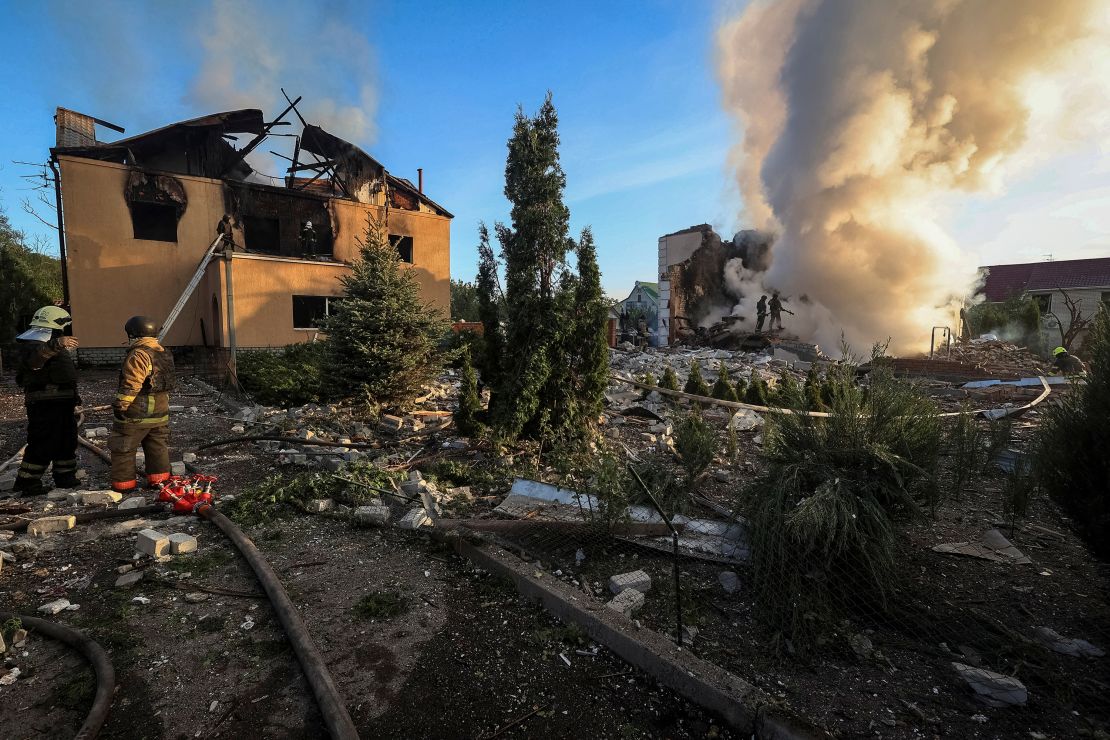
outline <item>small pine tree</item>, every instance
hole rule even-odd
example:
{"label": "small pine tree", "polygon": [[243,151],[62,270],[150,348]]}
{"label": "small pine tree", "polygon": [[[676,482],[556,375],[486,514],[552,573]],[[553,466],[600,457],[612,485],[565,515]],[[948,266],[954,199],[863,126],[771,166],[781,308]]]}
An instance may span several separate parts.
{"label": "small pine tree", "polygon": [[[645,385],[656,386],[657,384],[655,377],[651,372],[646,372],[639,381]],[[646,398],[651,392],[649,389],[641,389],[642,391],[641,398]]]}
{"label": "small pine tree", "polygon": [[828,408],[821,398],[821,381],[815,366],[811,365],[806,377],[803,390],[805,400],[806,408],[811,411],[824,411]]}
{"label": "small pine tree", "polygon": [[747,384],[743,377],[737,379],[734,385],[734,392],[738,401],[744,401],[747,393]]}
{"label": "small pine tree", "polygon": [[745,401],[750,404],[765,406],[768,404],[768,390],[766,382],[752,369],[750,379],[746,390]]}
{"label": "small pine tree", "polygon": [[664,371],[660,385],[662,388],[674,391],[679,391],[679,383],[677,375],[672,367],[668,364],[667,364]]}
{"label": "small pine tree", "polygon": [[728,371],[722,359],[719,365],[718,378],[712,389],[711,394],[713,398],[728,401],[736,401],[738,400],[734,390],[729,380]]}
{"label": "small pine tree", "polygon": [[716,434],[702,418],[698,411],[693,411],[680,421],[675,432],[675,447],[682,459],[682,464],[686,473],[686,484],[688,489],[692,489],[698,478],[707,469],[716,453],[718,444]]}
{"label": "small pine tree", "polygon": [[414,271],[402,268],[383,221],[368,215],[365,239],[359,241],[360,257],[351,267],[351,272],[340,279],[344,292],[344,300],[335,302],[332,314],[320,323],[327,336],[327,368],[339,394],[345,397],[359,396],[369,406],[392,406],[411,401],[423,385],[431,381],[443,365],[438,346],[448,327],[435,307],[423,303]]}
{"label": "small pine tree", "polygon": [[703,396],[710,396],[710,388],[704,380],[701,374],[699,362],[695,359],[691,361],[691,369],[683,390],[688,394]]}
{"label": "small pine tree", "polygon": [[474,436],[479,431],[480,427],[477,416],[481,409],[481,404],[477,388],[477,378],[471,360],[469,347],[465,347],[462,354],[461,384],[458,409],[454,415],[455,425],[460,434],[467,437]]}
{"label": "small pine tree", "polygon": [[801,388],[793,377],[788,371],[784,371],[780,377],[779,381],[775,388],[774,398],[777,405],[782,408],[796,409],[800,409],[804,407],[805,399]]}

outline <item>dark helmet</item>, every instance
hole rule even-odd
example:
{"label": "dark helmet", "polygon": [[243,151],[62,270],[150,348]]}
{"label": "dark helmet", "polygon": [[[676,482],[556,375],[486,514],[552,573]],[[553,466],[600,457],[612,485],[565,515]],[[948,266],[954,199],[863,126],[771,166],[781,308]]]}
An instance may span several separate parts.
{"label": "dark helmet", "polygon": [[144,337],[156,337],[158,333],[158,326],[153,319],[145,316],[134,316],[125,323],[125,332],[129,338]]}

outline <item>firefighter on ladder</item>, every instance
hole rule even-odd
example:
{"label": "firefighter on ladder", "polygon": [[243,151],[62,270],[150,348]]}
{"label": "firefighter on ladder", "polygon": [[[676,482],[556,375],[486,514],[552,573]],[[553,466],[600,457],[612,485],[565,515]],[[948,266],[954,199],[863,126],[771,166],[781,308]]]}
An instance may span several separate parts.
{"label": "firefighter on ladder", "polygon": [[131,491],[137,487],[135,459],[137,449],[142,446],[145,456],[146,483],[150,488],[170,478],[169,439],[169,394],[174,388],[174,365],[171,353],[161,346],[157,339],[158,327],[152,319],[144,316],[134,316],[125,323],[125,328],[130,344],[120,373],[118,391],[113,407],[114,422],[108,445],[111,455],[111,488],[119,492]]}
{"label": "firefighter on ladder", "polygon": [[77,339],[66,334],[71,330],[72,318],[66,310],[54,305],[40,308],[33,316],[29,329],[15,338],[21,350],[16,379],[19,386],[23,388],[28,419],[27,444],[14,487],[17,493],[28,496],[45,494],[48,490],[42,483],[42,478],[51,463],[54,483],[58,488],[75,488],[80,484],[76,476],[77,418],[81,402],[77,388],[77,369],[70,352],[78,347]]}

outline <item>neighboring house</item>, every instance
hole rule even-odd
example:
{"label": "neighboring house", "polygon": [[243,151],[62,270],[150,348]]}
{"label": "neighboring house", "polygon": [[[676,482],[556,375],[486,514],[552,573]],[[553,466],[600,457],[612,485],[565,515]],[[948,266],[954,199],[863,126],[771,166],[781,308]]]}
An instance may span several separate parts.
{"label": "neighboring house", "polygon": [[[650,336],[654,338],[658,336],[659,296],[659,287],[657,283],[636,281],[635,286],[626,299],[619,301],[618,308],[622,331],[637,331],[639,322],[642,318],[646,323]],[[657,344],[658,340],[652,340],[652,345]]]}
{"label": "neighboring house", "polygon": [[[983,286],[980,291],[988,302],[1002,302],[1014,296],[1028,295],[1039,303],[1049,341],[1058,342],[1060,335],[1058,318],[1065,332],[1069,327],[1070,315],[1061,290],[1078,303],[1082,317],[1093,317],[1103,305],[1110,306],[1110,257],[987,266],[980,268],[985,274]],[[1085,332],[1077,338],[1076,347],[1081,346],[1085,338]]]}
{"label": "neighboring house", "polygon": [[53,165],[59,166],[64,275],[82,362],[117,362],[125,343],[122,325],[132,315],[143,314],[163,322],[193,277],[218,232],[227,234],[232,245],[211,261],[163,342],[172,347],[229,347],[233,336],[237,348],[275,347],[315,338],[317,320],[327,314],[343,291],[339,280],[357,257],[369,216],[382,220],[402,262],[416,274],[424,301],[449,311],[450,213],[423,194],[423,187],[393,175],[361,149],[309,123],[296,139],[284,180],[258,175],[245,159],[276,125],[255,108],[212,114],[112,142],[96,141],[96,125],[123,130],[83,114],[57,109],[57,146],[51,150]]}

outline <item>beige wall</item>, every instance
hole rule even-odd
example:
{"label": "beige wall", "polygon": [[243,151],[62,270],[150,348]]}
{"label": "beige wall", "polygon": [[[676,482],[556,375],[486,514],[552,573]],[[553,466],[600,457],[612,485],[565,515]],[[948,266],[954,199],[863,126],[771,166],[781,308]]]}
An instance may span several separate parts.
{"label": "beige wall", "polygon": [[[146,314],[160,322],[168,315],[216,234],[216,226],[224,213],[224,187],[218,180],[174,174],[184,186],[189,203],[178,224],[177,243],[135,240],[124,192],[128,170],[127,166],[61,155],[61,176],[74,333],[85,347],[109,347],[124,344],[122,325],[131,315]],[[313,333],[292,329],[292,295],[340,295],[338,277],[347,271],[342,264],[238,254],[233,261],[236,337],[238,346],[277,346],[309,339]],[[450,219],[433,214],[389,209],[388,232],[414,237],[414,264],[405,268],[415,270],[424,300],[448,312],[450,301]],[[170,346],[202,344],[201,320],[208,343],[227,345],[225,267],[223,259],[216,259],[165,339]],[[364,236],[367,211],[382,213],[382,208],[339,199],[331,201],[336,225],[334,256],[339,261],[357,258],[357,238]]]}

